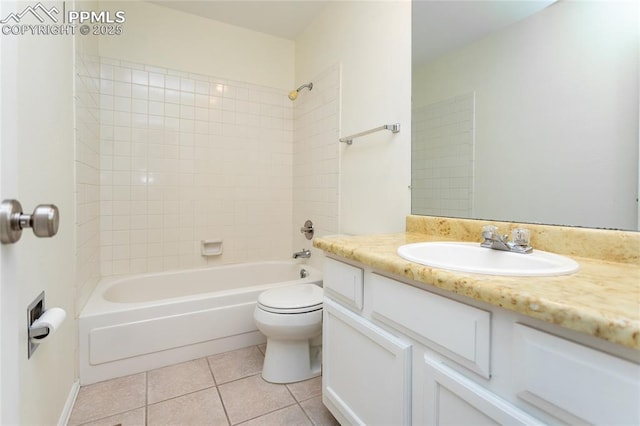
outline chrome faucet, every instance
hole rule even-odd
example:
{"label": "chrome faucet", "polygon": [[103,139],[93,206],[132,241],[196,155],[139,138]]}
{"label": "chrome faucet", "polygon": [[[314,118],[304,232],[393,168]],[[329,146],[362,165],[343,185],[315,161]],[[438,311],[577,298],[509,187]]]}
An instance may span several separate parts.
{"label": "chrome faucet", "polygon": [[308,249],[302,249],[301,251],[293,253],[293,257],[294,259],[301,258],[310,258],[311,254],[310,250]]}
{"label": "chrome faucet", "polygon": [[508,234],[501,235],[498,231],[498,227],[491,225],[487,225],[483,227],[482,236],[484,240],[481,244],[482,247],[498,250],[514,252],[515,253],[530,253],[534,250],[529,244],[530,233],[529,230],[522,228],[516,228],[511,231],[512,241],[509,241],[509,237]]}

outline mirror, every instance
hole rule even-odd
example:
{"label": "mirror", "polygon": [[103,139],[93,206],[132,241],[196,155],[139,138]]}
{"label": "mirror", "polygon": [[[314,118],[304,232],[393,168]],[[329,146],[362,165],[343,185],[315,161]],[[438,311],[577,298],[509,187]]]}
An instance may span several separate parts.
{"label": "mirror", "polygon": [[638,230],[639,91],[638,82],[638,3],[633,0],[612,2],[606,1],[511,2],[497,1],[413,1],[412,162],[412,213],[416,214],[631,230]]}

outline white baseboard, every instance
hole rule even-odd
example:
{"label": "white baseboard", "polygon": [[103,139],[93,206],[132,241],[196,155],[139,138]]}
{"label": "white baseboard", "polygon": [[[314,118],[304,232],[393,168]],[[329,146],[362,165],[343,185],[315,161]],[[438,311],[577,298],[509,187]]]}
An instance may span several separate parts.
{"label": "white baseboard", "polygon": [[62,412],[58,421],[58,426],[65,426],[67,425],[77,396],[80,388],[80,384],[79,379],[73,382],[70,390],[65,404],[63,408]]}

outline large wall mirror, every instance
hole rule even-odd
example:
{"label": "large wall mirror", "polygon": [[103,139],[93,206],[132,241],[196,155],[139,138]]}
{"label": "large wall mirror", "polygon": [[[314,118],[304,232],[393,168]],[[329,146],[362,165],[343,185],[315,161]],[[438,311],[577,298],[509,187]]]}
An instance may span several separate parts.
{"label": "large wall mirror", "polygon": [[416,214],[633,230],[638,230],[639,142],[639,5],[636,0],[603,1],[563,0],[556,1],[449,1],[413,0],[412,154],[412,213]]}

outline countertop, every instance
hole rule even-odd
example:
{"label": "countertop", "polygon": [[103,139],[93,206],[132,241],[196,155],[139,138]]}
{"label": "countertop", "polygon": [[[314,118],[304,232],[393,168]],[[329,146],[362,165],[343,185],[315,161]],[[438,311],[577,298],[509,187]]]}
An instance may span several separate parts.
{"label": "countertop", "polygon": [[460,240],[454,238],[420,232],[412,232],[409,225],[407,232],[390,234],[354,236],[333,236],[314,239],[314,246],[330,254],[359,262],[370,267],[424,284],[426,289],[432,286],[481,301],[522,314],[631,348],[640,350],[640,264],[569,255],[581,265],[579,271],[571,275],[552,277],[521,277],[495,276],[458,272],[428,267],[405,260],[397,255],[396,249],[403,244],[431,241]]}

